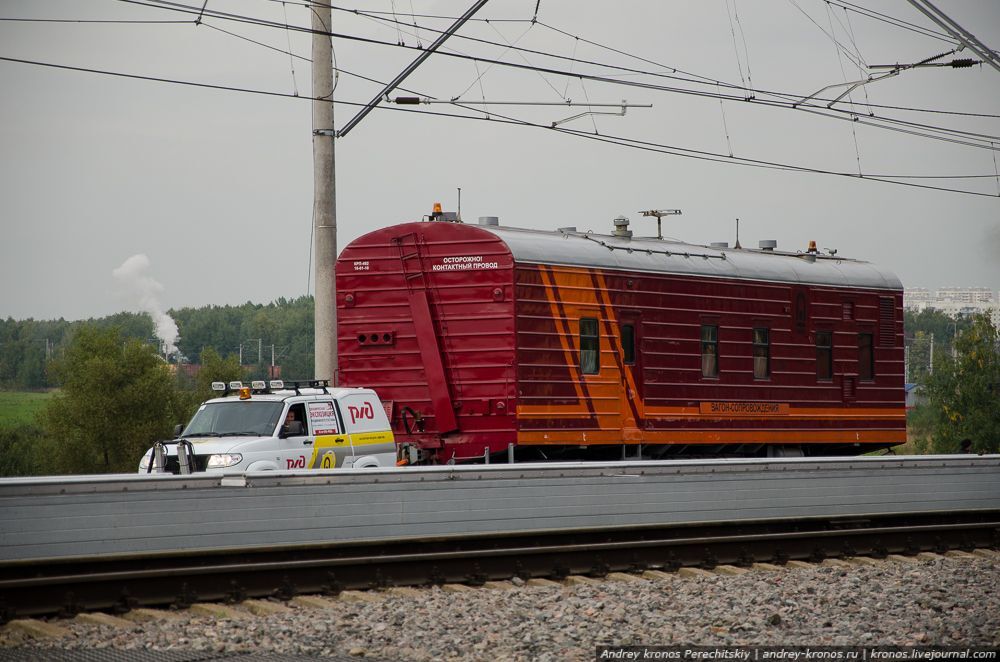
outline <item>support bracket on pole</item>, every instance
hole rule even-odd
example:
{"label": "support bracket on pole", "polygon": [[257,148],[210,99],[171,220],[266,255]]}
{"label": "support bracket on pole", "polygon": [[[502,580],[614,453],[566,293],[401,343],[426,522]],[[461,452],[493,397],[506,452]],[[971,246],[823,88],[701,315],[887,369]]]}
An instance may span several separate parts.
{"label": "support bracket on pole", "polygon": [[335,133],[335,137],[342,138],[362,120],[380,101],[388,100],[388,94],[399,85],[425,60],[434,52],[481,8],[486,4],[489,0],[477,0],[473,6],[468,10],[450,27],[446,30],[423,52],[419,56],[388,84],[367,104],[340,130]]}

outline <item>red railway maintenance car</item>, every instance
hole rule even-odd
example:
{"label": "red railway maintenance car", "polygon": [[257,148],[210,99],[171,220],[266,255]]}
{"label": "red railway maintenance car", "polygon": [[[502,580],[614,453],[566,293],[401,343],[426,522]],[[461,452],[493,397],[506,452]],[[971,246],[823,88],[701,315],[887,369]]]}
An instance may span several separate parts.
{"label": "red railway maintenance car", "polygon": [[501,226],[489,216],[478,225],[441,221],[406,223],[380,229],[354,240],[343,251],[336,266],[340,384],[374,388],[385,402],[399,448],[409,459],[424,462],[471,461],[491,454],[514,453],[518,459],[714,456],[844,455],[890,447],[906,440],[903,373],[902,286],[894,275],[867,262],[809,252],[781,252],[769,241],[754,249],[693,245],[655,238],[632,237],[623,218],[609,235],[575,230],[539,231]]}

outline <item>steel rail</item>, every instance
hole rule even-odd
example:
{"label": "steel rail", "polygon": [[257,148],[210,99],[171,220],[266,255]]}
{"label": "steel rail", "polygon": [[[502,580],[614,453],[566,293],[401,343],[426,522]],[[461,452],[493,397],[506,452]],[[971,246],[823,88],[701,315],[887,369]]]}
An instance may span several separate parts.
{"label": "steel rail", "polygon": [[18,617],[96,610],[126,611],[137,606],[187,605],[197,600],[235,600],[268,596],[289,597],[293,594],[453,582],[479,584],[490,579],[588,574],[599,575],[615,570],[638,570],[653,567],[674,570],[682,566],[712,567],[722,563],[744,565],[760,561],[783,563],[791,559],[821,560],[828,557],[943,551],[957,548],[1000,547],[1000,511],[845,519],[747,522],[622,531],[566,532],[542,536],[532,533],[515,536],[397,542],[366,545],[329,545],[311,549],[273,551],[261,549],[237,553],[172,555],[160,558],[104,559],[19,563],[0,568],[0,622]]}
{"label": "steel rail", "polygon": [[813,540],[818,538],[883,535],[897,535],[902,532],[910,534],[968,531],[985,527],[1000,530],[1000,520],[985,523],[918,526],[898,528],[891,527],[844,529],[816,532],[757,534],[686,538],[663,538],[651,540],[512,547],[500,549],[489,549],[368,556],[360,556],[325,559],[228,564],[190,568],[182,566],[149,570],[124,571],[79,575],[63,575],[12,580],[0,580],[0,590],[16,587],[21,588],[72,583],[118,582],[168,576],[175,577],[183,573],[194,576],[198,575],[297,570],[321,567],[439,561],[462,559],[529,555],[554,555],[581,552],[595,552],[639,549],[652,547],[732,544],[754,542],[787,542],[799,539]]}

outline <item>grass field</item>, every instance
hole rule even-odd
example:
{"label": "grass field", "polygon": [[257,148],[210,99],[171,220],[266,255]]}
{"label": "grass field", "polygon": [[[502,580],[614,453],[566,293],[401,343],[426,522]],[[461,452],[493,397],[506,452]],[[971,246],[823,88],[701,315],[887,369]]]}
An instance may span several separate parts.
{"label": "grass field", "polygon": [[0,391],[0,427],[16,427],[22,425],[33,424],[37,414],[53,396],[53,392],[26,392]]}

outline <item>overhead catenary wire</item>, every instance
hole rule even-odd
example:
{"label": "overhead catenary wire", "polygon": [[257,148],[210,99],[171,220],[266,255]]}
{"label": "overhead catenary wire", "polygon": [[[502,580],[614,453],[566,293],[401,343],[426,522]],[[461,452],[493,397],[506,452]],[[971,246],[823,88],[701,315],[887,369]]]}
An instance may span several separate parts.
{"label": "overhead catenary wire", "polygon": [[[854,49],[862,60],[860,50],[857,44],[857,40],[854,31],[850,16],[846,8],[843,8],[846,24],[847,22],[847,33],[849,36]],[[871,108],[867,85],[861,87],[865,98],[865,104],[868,108],[868,115],[875,115]],[[860,67],[858,68],[859,75],[864,75]]]}
{"label": "overhead catenary wire", "polygon": [[[916,123],[885,117],[870,117],[864,123],[870,126],[902,132],[906,134],[991,150],[989,142],[995,140],[997,136],[985,135]],[[658,85],[639,81],[619,81],[603,76],[562,71],[557,69],[536,67],[531,65],[506,62],[467,55],[441,52],[445,56],[469,59],[516,68],[547,72],[560,75],[571,75],[581,80],[585,77],[592,80],[638,87],[644,89],[733,100],[741,98],[734,95],[725,95],[717,97],[717,93]],[[166,0],[118,0],[125,3],[156,8],[168,8],[173,11],[183,11],[188,13],[201,12],[200,8]],[[214,17],[286,29],[285,24],[209,10]],[[752,103],[769,106],[807,110],[806,104],[757,98]],[[845,109],[819,109],[816,115],[858,121],[853,112]],[[391,46],[399,46],[389,42],[346,34],[329,32],[332,36],[368,43]],[[986,114],[960,113],[966,115],[996,117]],[[300,31],[313,32],[308,28],[295,27]],[[885,124],[896,124],[907,128],[891,127]],[[965,139],[957,140],[949,136],[960,136]],[[969,142],[969,138],[980,142]],[[415,48],[407,45],[401,48]],[[781,93],[768,93],[776,96]],[[842,117],[835,117],[840,114],[846,115]],[[548,54],[552,57],[560,56]]]}
{"label": "overhead catenary wire", "polygon": [[[870,126],[897,131],[911,135],[991,150],[990,142],[998,137],[920,124],[891,118],[871,116],[864,123]],[[658,85],[639,81],[620,81],[604,76],[570,72],[461,54],[440,52],[445,56],[473,60],[510,67],[572,76],[578,78],[638,87],[644,89],[707,97],[716,97],[717,93]],[[201,12],[200,8],[166,0],[118,0],[124,3],[190,13]],[[208,10],[215,17],[278,28],[287,29],[284,24],[248,17]],[[796,102],[757,98],[751,101],[760,105],[807,110],[806,105]],[[821,109],[816,115],[858,121],[853,112],[847,109]],[[398,47],[390,42],[347,34],[328,32],[331,36],[367,43]],[[949,134],[980,141],[976,143],[948,138]],[[724,95],[718,98],[734,100],[741,98],[734,95]],[[995,117],[987,114],[959,113],[963,115]],[[313,32],[308,28],[294,27],[298,31]],[[902,129],[885,124],[897,124],[908,128]],[[789,96],[782,93],[766,93],[775,96]],[[409,45],[401,48],[416,48]],[[549,54],[552,58],[561,56]]]}
{"label": "overhead catenary wire", "polygon": [[861,64],[846,47],[837,40],[835,35],[828,32],[807,12],[800,6],[796,0],[787,0],[791,4],[801,13],[833,42],[834,46],[856,65],[861,66]]}
{"label": "overhead catenary wire", "polygon": [[[618,65],[576,59],[578,63],[604,67],[637,74],[678,80],[686,82],[714,86],[718,85],[733,90],[744,89],[740,85],[690,73],[579,37],[583,42],[673,71],[682,73],[695,79],[683,78],[667,74],[627,68]],[[871,104],[871,107],[891,110],[972,117],[1000,117],[997,113],[976,113],[886,105]],[[117,0],[120,2],[166,10],[190,13],[196,8],[167,0]],[[382,40],[341,33],[325,32],[330,36],[364,43],[419,50],[416,46],[402,45]],[[215,17],[270,27],[284,29],[284,25],[250,17],[220,12]],[[797,93],[757,90],[761,94],[778,97],[791,102],[801,98],[801,94]],[[499,43],[458,34],[453,39],[466,40],[496,46],[504,46]],[[527,53],[541,55],[557,59],[569,59],[565,56],[516,47],[511,50],[522,50]],[[347,9],[330,4],[332,9],[367,17],[374,12]],[[510,67],[529,68],[515,63],[501,62],[488,58],[478,58],[480,62],[495,63]],[[617,81],[609,76],[591,76],[596,80],[613,83],[629,84],[625,81]],[[575,35],[538,21],[538,25],[570,37]],[[443,48],[438,54],[467,59],[475,56],[446,52]],[[695,94],[700,92],[681,88],[662,88],[666,91],[685,92]],[[298,26],[292,29],[309,34],[313,32],[310,28]],[[816,102],[831,101],[828,99],[816,98]],[[425,30],[442,32],[425,26]],[[558,71],[547,67],[544,71]],[[480,19],[485,22],[494,19]],[[578,75],[560,72],[564,75]]]}
{"label": "overhead catenary wire", "polygon": [[829,4],[835,5],[864,17],[878,21],[924,36],[957,45],[957,41],[946,33],[938,32],[916,24],[867,8],[857,5],[846,0],[824,0]]}
{"label": "overhead catenary wire", "polygon": [[[850,126],[853,142],[855,148],[857,165],[859,176],[862,172],[860,156],[860,151],[855,123],[851,123]],[[836,49],[837,60],[841,71],[844,82],[847,83],[847,77],[842,58],[840,49]],[[830,27],[831,35],[835,36],[836,32],[833,24],[832,11],[828,3],[826,6],[828,20]],[[863,62],[860,53],[857,53],[858,57],[855,62],[859,73],[862,69],[861,61]],[[851,93],[851,88],[846,93],[849,101],[853,104],[853,99]]]}
{"label": "overhead catenary wire", "polygon": [[[459,115],[439,114],[444,116],[457,117],[465,119],[482,119],[480,118]],[[843,175],[845,173],[839,173],[831,171],[815,170],[810,171],[820,172],[826,174],[839,174]],[[244,90],[233,88],[236,91],[250,91],[258,93],[273,94],[266,91]],[[482,58],[476,58],[468,57],[476,62],[483,61],[487,61]],[[511,123],[516,123],[525,124],[530,126],[531,123],[520,122],[516,121],[512,121]],[[661,145],[660,148],[674,149],[670,146],[666,146]],[[225,86],[213,86],[219,89],[225,89]],[[928,176],[928,178],[944,178],[939,176]],[[579,77],[579,74],[573,72],[572,77]],[[561,75],[567,75],[566,72],[561,72],[555,71]],[[178,21],[178,23],[190,23],[190,21]],[[523,68],[532,69],[538,69],[534,67],[529,66]],[[798,166],[787,166],[792,169],[796,169]],[[613,136],[609,136],[613,140],[620,140]],[[979,174],[974,176],[962,176],[965,177],[979,177]],[[963,192],[970,193],[967,191],[963,191],[955,189],[958,192]],[[740,163],[740,165],[749,165],[749,163]],[[991,145],[991,148],[995,150],[995,145]],[[941,187],[926,187],[929,188],[937,188],[941,189]],[[867,177],[870,178],[877,176],[871,175]],[[288,29],[287,26],[282,25],[283,28]],[[289,95],[279,95],[277,96],[291,96]],[[499,64],[508,64],[502,62]],[[619,139],[622,140],[630,140],[628,139]],[[720,103],[722,98],[720,95]],[[476,110],[476,112],[482,112],[477,110]],[[180,82],[178,81],[171,81],[174,82]],[[176,2],[171,4],[177,4]],[[892,175],[888,176],[892,178]],[[894,177],[900,177],[899,175]],[[582,77],[581,80],[582,83]]]}
{"label": "overhead catenary wire", "polygon": [[48,23],[75,24],[112,24],[135,25],[163,25],[176,24],[191,25],[197,22],[194,20],[159,20],[137,19],[58,19],[38,18],[16,17],[0,17],[0,22]]}
{"label": "overhead catenary wire", "polygon": [[[489,118],[431,111],[379,106],[378,109],[402,112],[415,112],[448,118],[502,123],[555,131],[565,134],[636,149],[688,158],[768,169],[838,176],[923,189],[984,197],[998,197],[982,192],[902,181],[911,177],[906,175],[882,174],[857,175],[850,173],[742,157],[731,158],[723,154],[668,145],[619,136],[599,135],[562,127],[552,127],[514,118],[510,118],[499,115]],[[312,101],[319,100],[355,107],[363,107],[368,105],[360,102],[336,101],[305,96],[295,96],[287,93],[243,88],[86,68],[0,56],[0,60],[17,63],[154,82],[169,83],[216,90],[239,92]],[[992,175],[952,175],[918,176],[922,178],[945,179],[976,179]],[[477,111],[461,104],[459,107]]]}
{"label": "overhead catenary wire", "polygon": [[282,2],[282,7],[286,28],[285,32],[290,64],[293,89],[295,96],[299,95],[297,84],[294,62],[294,58],[292,54],[290,31],[288,28],[288,18],[287,14],[286,3]]}
{"label": "overhead catenary wire", "polygon": [[[911,128],[902,132],[910,135],[988,149],[986,142],[998,137],[954,130],[944,127],[935,127],[879,116],[869,113],[869,119],[861,123],[881,129],[900,130],[893,127],[883,126],[880,122],[902,124]],[[665,91],[698,96],[713,97],[716,93],[680,88],[673,88],[635,81],[617,81],[604,76],[579,73],[573,73],[551,68],[542,68],[514,63],[505,62],[492,58],[481,58],[467,54],[441,53],[452,57],[473,58],[482,62],[516,68],[543,71],[560,75],[589,79],[602,82],[617,82],[624,85],[636,86],[659,91]],[[719,98],[756,102],[768,106],[782,107],[799,110],[804,109],[811,104],[803,104],[801,98],[792,99],[788,94],[770,92],[766,95],[784,97],[784,101],[757,98],[751,99],[746,96],[725,95]],[[845,115],[836,119],[859,121],[854,110],[818,106],[811,103],[812,107],[830,112],[816,114],[833,117],[831,113]],[[982,138],[984,142],[976,144],[946,138],[947,134],[953,132],[964,136]],[[502,44],[456,34],[455,38],[471,40],[498,46]],[[940,133],[944,135],[928,134],[912,130],[918,128]],[[537,53],[558,58],[565,58],[558,55],[529,50],[530,53]],[[731,88],[743,90],[743,87],[719,82]],[[611,67],[616,65],[598,64],[602,66]],[[515,47],[509,50],[522,50]],[[822,101],[817,97],[814,101]]]}

